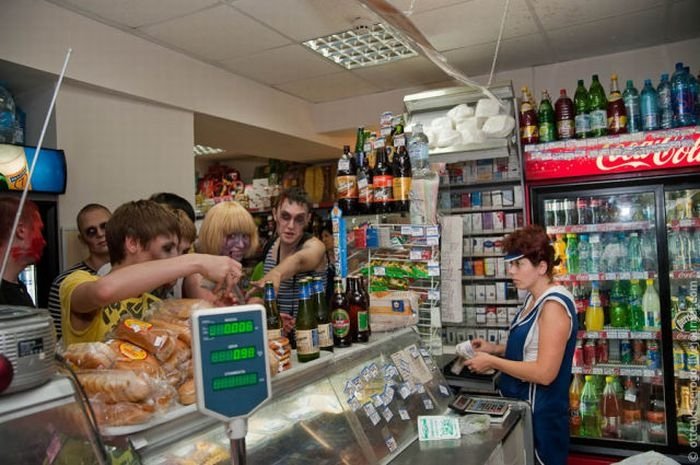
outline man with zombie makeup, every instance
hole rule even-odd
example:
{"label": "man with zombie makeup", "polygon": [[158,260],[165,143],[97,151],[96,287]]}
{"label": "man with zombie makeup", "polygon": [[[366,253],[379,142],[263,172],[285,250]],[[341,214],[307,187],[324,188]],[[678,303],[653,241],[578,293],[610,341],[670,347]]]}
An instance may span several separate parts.
{"label": "man with zombie makeup", "polygon": [[[42,235],[43,224],[37,206],[31,200],[27,200],[25,204],[11,245],[9,259],[0,286],[0,304],[28,306],[35,306],[24,284],[19,279],[19,275],[27,266],[37,263],[40,259],[46,244],[45,240]],[[0,197],[0,257],[4,258],[11,236],[13,223],[20,203],[19,198],[13,197]]]}

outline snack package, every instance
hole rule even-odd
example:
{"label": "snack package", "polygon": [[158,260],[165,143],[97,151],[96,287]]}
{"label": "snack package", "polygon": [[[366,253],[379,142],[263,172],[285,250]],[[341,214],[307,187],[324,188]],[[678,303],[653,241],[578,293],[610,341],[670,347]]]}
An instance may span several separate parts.
{"label": "snack package", "polygon": [[161,362],[167,360],[172,354],[175,349],[175,343],[176,337],[171,336],[171,333],[167,330],[155,327],[150,323],[145,321],[132,318],[127,318],[120,321],[115,328],[113,332],[113,337],[125,340],[134,344],[146,350]]}
{"label": "snack package", "polygon": [[66,361],[76,368],[83,369],[107,369],[112,368],[117,358],[117,354],[107,345],[101,342],[87,342],[85,343],[75,343],[68,346],[63,354]]}

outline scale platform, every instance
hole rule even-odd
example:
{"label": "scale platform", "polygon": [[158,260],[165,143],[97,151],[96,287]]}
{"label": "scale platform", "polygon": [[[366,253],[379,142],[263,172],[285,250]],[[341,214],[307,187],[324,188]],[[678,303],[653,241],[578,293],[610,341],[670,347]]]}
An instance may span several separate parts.
{"label": "scale platform", "polygon": [[490,375],[473,373],[464,367],[457,376],[452,372],[451,368],[457,357],[453,356],[441,357],[442,367],[442,371],[449,385],[459,389],[463,392],[494,395],[498,393],[497,383],[500,373],[498,372]]}

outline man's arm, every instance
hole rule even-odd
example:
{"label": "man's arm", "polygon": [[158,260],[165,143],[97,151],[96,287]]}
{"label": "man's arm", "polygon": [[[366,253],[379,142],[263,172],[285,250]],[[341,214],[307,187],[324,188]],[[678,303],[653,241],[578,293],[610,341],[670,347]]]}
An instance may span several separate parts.
{"label": "man's arm", "polygon": [[290,255],[281,261],[277,266],[272,269],[259,280],[251,284],[257,287],[262,287],[265,281],[272,281],[277,292],[281,282],[294,276],[300,273],[316,270],[323,263],[325,255],[325,247],[322,241],[314,237],[312,237],[305,242],[300,250]]}

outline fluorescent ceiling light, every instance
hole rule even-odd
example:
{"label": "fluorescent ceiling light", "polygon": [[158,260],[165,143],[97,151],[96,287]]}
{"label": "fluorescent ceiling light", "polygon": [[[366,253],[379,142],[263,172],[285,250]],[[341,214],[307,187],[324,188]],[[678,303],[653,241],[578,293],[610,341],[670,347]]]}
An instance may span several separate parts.
{"label": "fluorescent ceiling light", "polygon": [[193,152],[195,156],[201,155],[205,155],[223,153],[224,151],[223,149],[219,148],[215,148],[207,146],[201,145],[195,145],[193,148]]}
{"label": "fluorescent ceiling light", "polygon": [[348,69],[378,65],[416,56],[418,54],[391,31],[382,24],[377,24],[366,27],[358,28],[306,41],[302,44],[319,54],[328,59]]}

